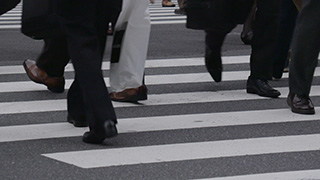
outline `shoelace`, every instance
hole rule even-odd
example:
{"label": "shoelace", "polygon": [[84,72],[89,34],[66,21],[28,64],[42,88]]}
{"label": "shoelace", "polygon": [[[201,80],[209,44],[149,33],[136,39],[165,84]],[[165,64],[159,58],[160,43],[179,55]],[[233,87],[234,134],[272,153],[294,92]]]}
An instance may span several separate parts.
{"label": "shoelace", "polygon": [[275,90],[269,85],[268,80],[261,80],[261,83],[264,88],[270,90]]}

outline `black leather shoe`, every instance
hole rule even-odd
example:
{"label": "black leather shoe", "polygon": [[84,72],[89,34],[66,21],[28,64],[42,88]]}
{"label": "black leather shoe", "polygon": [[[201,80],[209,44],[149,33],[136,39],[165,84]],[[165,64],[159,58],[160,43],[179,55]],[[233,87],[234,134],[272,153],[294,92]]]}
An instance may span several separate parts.
{"label": "black leather shoe", "polygon": [[306,96],[302,96],[297,94],[289,93],[288,97],[287,98],[287,104],[291,107],[291,111],[295,113],[302,114],[315,114],[315,111],[314,106],[310,98],[311,97]]}
{"label": "black leather shoe", "polygon": [[106,138],[110,138],[116,136],[118,134],[117,129],[114,122],[110,120],[106,122],[105,123],[105,128],[104,126],[105,131],[102,135],[98,135],[100,134],[93,132],[95,131],[85,132],[82,139],[83,142],[93,144],[102,144],[105,139]]}
{"label": "black leather shoe", "polygon": [[221,82],[222,78],[222,64],[221,59],[210,60],[207,58],[205,58],[205,65],[207,70],[211,76],[214,80],[216,82]]}
{"label": "black leather shoe", "polygon": [[81,120],[77,120],[73,119],[69,114],[67,117],[67,122],[71,123],[72,124],[76,127],[87,127],[88,125],[88,123],[85,119]]}
{"label": "black leather shoe", "polygon": [[257,79],[249,78],[247,81],[247,93],[256,94],[260,95],[259,96],[275,98],[279,97],[282,94],[277,90],[273,89],[269,84],[267,80]]}

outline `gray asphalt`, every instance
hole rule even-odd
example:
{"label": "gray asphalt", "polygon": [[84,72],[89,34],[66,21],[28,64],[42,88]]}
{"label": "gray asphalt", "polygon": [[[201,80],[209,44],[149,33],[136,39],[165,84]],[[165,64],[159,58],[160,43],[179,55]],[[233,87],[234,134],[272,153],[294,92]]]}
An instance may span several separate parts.
{"label": "gray asphalt", "polygon": [[[60,138],[0,143],[0,179],[6,180],[15,179],[38,180],[94,179],[98,180],[115,179],[186,179],[215,177],[274,172],[316,169],[320,169],[320,151],[298,152],[224,158],[218,158],[147,164],[102,168],[84,169],[40,156],[40,154],[71,151],[143,146],[196,142],[283,136],[306,134],[320,134],[320,120],[286,123],[269,123],[257,125],[230,126],[213,128],[203,128],[180,130],[155,131],[134,133],[124,133],[115,138],[108,140],[102,145],[89,145],[82,142],[80,137]],[[204,103],[194,103],[179,105],[143,106],[124,108],[115,108],[119,118],[144,117],[206,113],[274,109],[280,109],[287,108],[284,98],[270,99]],[[202,57],[204,53],[204,33],[200,31],[188,30],[182,23],[177,25],[153,25],[148,53],[148,59],[186,58],[194,57]],[[9,65],[20,65],[25,58],[35,59],[39,53],[43,43],[39,41],[35,41],[20,34],[19,30],[0,30],[0,66]],[[164,85],[148,85],[149,94],[157,94],[187,92],[216,91],[244,89],[246,81],[217,82]],[[44,112],[4,115],[0,115],[0,126],[7,126],[44,123],[65,122],[67,113],[63,111]],[[0,93],[0,102],[9,102],[54,99],[65,99],[67,94],[54,94],[45,91],[6,93]],[[250,46],[243,45],[239,37],[241,26],[239,26],[228,36],[223,47],[223,56],[249,55],[251,51]],[[184,67],[182,68],[158,68],[145,70],[147,75],[189,73],[206,72],[205,67]],[[0,82],[28,81],[27,76],[23,74],[17,75],[0,75]],[[224,65],[224,71],[234,71],[249,70],[249,64]],[[275,82],[271,82],[274,87],[288,87],[287,78]],[[112,36],[108,40],[105,61],[108,61],[110,54],[110,47]],[[320,97],[313,97],[313,101],[316,106],[320,106]],[[320,85],[320,77],[316,77],[313,85]],[[66,78],[73,78],[73,73],[66,73]],[[110,72],[104,71],[106,77]]]}

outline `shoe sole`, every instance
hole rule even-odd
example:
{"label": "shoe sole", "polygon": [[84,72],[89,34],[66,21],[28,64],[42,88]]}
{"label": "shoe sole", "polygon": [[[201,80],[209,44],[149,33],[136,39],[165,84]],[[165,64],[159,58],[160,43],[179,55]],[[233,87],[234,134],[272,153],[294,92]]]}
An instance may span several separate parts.
{"label": "shoe sole", "polygon": [[115,99],[111,98],[112,101],[121,102],[131,102],[135,103],[139,101],[147,100],[147,96],[143,95],[138,95],[134,96],[129,97],[131,98],[123,99]]}
{"label": "shoe sole", "polygon": [[74,125],[74,127],[88,127],[88,122],[80,121],[76,121],[69,116],[67,116],[67,122],[69,122],[69,123]]}
{"label": "shoe sole", "polygon": [[41,84],[46,86],[49,91],[56,93],[63,93],[64,91],[64,86],[60,88],[55,88],[51,87],[40,81],[35,80],[32,76],[30,76],[28,72],[29,72],[27,69],[25,62],[24,61],[23,66],[24,68],[28,77],[29,77],[29,79],[36,83]]}
{"label": "shoe sole", "polygon": [[251,88],[247,88],[246,92],[250,94],[256,94],[263,97],[277,98],[281,95],[272,95],[268,96],[270,95],[259,94],[256,90]]}

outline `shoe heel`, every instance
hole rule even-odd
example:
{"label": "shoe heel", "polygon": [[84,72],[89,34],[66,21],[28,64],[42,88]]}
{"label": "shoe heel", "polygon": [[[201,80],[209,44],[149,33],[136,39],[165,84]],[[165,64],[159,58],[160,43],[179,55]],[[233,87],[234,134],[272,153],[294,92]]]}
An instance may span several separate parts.
{"label": "shoe heel", "polygon": [[252,94],[257,94],[256,90],[252,88],[248,88],[247,86],[246,92]]}
{"label": "shoe heel", "polygon": [[117,136],[118,132],[114,122],[110,120],[106,122],[105,123],[105,128],[106,134],[105,132],[106,138],[108,138],[112,137]]}
{"label": "shoe heel", "polygon": [[60,87],[56,88],[50,87],[48,85],[47,89],[52,92],[57,93],[63,93],[64,91],[64,87]]}

